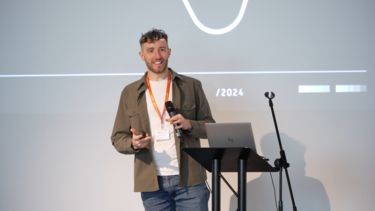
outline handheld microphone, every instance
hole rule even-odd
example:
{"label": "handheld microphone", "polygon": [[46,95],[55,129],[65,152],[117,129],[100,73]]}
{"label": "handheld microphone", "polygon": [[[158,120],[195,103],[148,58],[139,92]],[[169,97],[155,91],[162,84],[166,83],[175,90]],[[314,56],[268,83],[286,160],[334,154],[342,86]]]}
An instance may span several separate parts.
{"label": "handheld microphone", "polygon": [[[178,113],[176,111],[174,105],[171,101],[167,101],[166,103],[165,101],[166,110],[168,113],[170,117],[172,117]],[[182,137],[182,133],[181,129],[176,129],[175,127],[176,136],[178,137]]]}

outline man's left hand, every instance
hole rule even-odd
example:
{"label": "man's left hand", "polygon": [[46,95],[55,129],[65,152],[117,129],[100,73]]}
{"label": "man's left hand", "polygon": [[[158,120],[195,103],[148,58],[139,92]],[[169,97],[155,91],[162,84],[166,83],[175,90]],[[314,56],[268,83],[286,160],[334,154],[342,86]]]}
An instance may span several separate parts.
{"label": "man's left hand", "polygon": [[189,130],[192,128],[191,121],[189,119],[185,119],[181,114],[177,114],[172,117],[165,120],[167,121],[175,126],[176,129]]}

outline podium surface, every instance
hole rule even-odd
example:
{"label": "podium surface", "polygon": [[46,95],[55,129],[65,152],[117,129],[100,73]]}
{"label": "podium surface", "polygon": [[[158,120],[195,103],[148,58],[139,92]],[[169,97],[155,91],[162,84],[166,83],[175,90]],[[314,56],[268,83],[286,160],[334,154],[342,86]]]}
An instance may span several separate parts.
{"label": "podium surface", "polygon": [[246,166],[247,172],[270,172],[277,171],[277,169],[271,166],[267,161],[267,160],[260,156],[249,148],[186,148],[185,151],[198,162],[207,170],[212,173],[212,160],[217,159],[221,160],[221,172],[238,172],[238,167],[237,163],[240,158],[243,158],[247,160],[247,164]]}

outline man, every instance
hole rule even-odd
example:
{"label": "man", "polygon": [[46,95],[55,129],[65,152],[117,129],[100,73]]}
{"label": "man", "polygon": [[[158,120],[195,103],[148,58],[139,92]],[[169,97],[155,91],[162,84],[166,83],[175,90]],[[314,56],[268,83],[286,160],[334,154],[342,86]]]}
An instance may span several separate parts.
{"label": "man", "polygon": [[[209,193],[205,184],[206,178],[206,172],[203,167],[183,151],[184,148],[200,147],[199,138],[206,138],[205,122],[214,122],[208,102],[202,88],[201,82],[195,79],[178,74],[168,67],[168,60],[171,54],[171,50],[168,45],[168,36],[163,30],[153,29],[140,36],[140,57],[146,63],[147,70],[142,78],[126,86],[122,92],[111,138],[113,146],[122,154],[135,154],[134,165],[134,191],[141,192],[141,197],[146,211],[170,210],[189,211],[208,211],[208,205]],[[166,111],[165,101],[172,101],[178,114],[170,117]],[[182,136],[178,137],[175,132],[177,129],[182,131]]]}

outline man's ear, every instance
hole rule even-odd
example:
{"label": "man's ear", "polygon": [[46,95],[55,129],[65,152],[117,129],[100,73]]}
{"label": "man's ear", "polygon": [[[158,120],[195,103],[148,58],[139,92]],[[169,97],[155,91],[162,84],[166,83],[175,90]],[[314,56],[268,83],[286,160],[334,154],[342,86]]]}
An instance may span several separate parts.
{"label": "man's ear", "polygon": [[145,59],[144,58],[144,54],[143,56],[142,49],[139,53],[140,58],[144,61]]}

